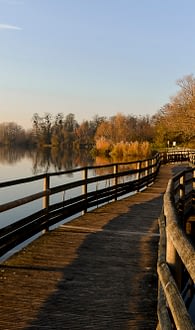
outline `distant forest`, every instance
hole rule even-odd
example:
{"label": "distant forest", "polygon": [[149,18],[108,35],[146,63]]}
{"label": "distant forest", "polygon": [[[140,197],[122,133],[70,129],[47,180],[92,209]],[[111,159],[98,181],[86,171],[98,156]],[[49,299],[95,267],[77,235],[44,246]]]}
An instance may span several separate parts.
{"label": "distant forest", "polygon": [[51,147],[71,149],[70,148],[80,149],[83,148],[93,149],[97,152],[107,153],[113,151],[113,149],[120,145],[127,146],[133,143],[146,143],[157,148],[171,146],[174,140],[177,145],[182,145],[190,147],[195,147],[195,79],[192,74],[177,81],[177,85],[179,86],[179,90],[176,95],[171,98],[170,102],[166,104],[152,116],[142,116],[126,115],[119,113],[109,118],[96,116],[91,120],[88,120],[78,123],[74,114],[70,113],[66,114],[60,113],[54,116],[48,112],[41,115],[34,113],[32,120],[32,128],[27,130],[14,122],[7,122],[0,123],[0,146],[6,146]]}

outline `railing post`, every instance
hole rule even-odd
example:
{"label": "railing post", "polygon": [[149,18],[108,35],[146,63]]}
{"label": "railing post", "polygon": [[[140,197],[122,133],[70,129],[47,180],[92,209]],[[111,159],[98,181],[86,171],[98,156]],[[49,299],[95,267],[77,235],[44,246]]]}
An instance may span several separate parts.
{"label": "railing post", "polygon": [[157,162],[156,158],[155,160],[154,158],[152,158],[151,163],[152,168],[151,169],[151,173],[154,174],[155,172],[155,167],[154,169],[155,161],[156,159],[156,161]]}
{"label": "railing post", "polygon": [[137,164],[137,182],[138,180],[137,189],[137,193],[139,190],[139,183],[141,175],[141,166],[142,162],[140,161],[138,161]]}
{"label": "railing post", "polygon": [[86,195],[85,196],[85,200],[86,204],[82,212],[82,214],[85,214],[87,211],[87,183],[88,173],[88,169],[86,168],[84,168],[83,173],[83,177],[84,183],[82,187],[82,194]]}
{"label": "railing post", "polygon": [[180,177],[179,182],[180,186],[179,193],[179,209],[180,215],[182,215],[184,211],[185,205],[185,173]]}
{"label": "railing post", "polygon": [[[48,191],[50,187],[50,178],[48,174],[46,174],[44,178],[43,187],[44,192],[46,192],[46,194],[43,198],[43,209],[47,210],[46,211],[46,215],[48,216],[49,206],[49,199],[50,199]],[[45,230],[49,230],[49,226],[48,225],[45,229]],[[48,222],[48,219],[47,220]]]}
{"label": "railing post", "polygon": [[178,286],[179,290],[181,290],[182,282],[182,265],[180,257],[179,257],[177,252],[172,241],[171,236],[170,238],[170,233],[166,231],[167,242],[166,255],[166,261],[169,266],[171,270],[175,280]]}
{"label": "railing post", "polygon": [[117,192],[118,178],[117,174],[118,172],[118,164],[114,164],[113,172],[115,175],[114,179],[115,193],[115,202],[117,199]]}
{"label": "railing post", "polygon": [[180,199],[183,199],[185,195],[185,174],[183,174],[180,178]]}
{"label": "railing post", "polygon": [[[149,160],[146,160],[145,165],[146,168],[145,173],[146,179],[148,177],[149,173]],[[147,180],[147,187],[148,185],[148,178]]]}
{"label": "railing post", "polygon": [[158,154],[155,158],[155,175],[156,177],[158,173],[162,162],[162,158],[161,157],[160,158]]}
{"label": "railing post", "polygon": [[166,249],[166,260],[172,272],[174,278],[177,284],[179,289],[181,289],[182,281],[182,264],[181,260],[173,243],[172,236],[172,230],[173,232],[176,225],[177,227],[177,216],[176,211],[174,208],[173,193],[173,189],[174,189],[172,181],[170,180],[167,187],[167,190],[164,196],[164,207],[163,205],[166,224],[166,236],[167,240]]}
{"label": "railing post", "polygon": [[162,159],[159,159],[161,158],[157,156],[159,155],[155,156],[155,158],[153,158],[154,165],[153,169],[156,176],[157,175],[158,169],[160,165],[159,164],[161,163]]}
{"label": "railing post", "polygon": [[[46,174],[44,178],[43,187],[44,192],[48,191],[49,189],[50,183],[50,179],[48,174]],[[49,206],[49,194],[47,193],[43,198],[43,208],[47,210],[48,210]]]}
{"label": "railing post", "polygon": [[193,209],[195,209],[195,168],[192,169],[193,183],[193,188],[192,203]]}

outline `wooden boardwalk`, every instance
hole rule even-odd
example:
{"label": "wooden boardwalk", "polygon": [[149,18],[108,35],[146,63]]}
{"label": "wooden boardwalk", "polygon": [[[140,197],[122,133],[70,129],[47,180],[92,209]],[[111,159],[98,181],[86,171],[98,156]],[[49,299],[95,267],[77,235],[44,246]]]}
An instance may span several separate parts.
{"label": "wooden boardwalk", "polygon": [[155,184],[144,191],[122,200],[108,204],[72,221],[61,227],[42,236],[23,250],[0,265],[0,329],[4,330],[31,329],[112,329],[156,329],[157,321],[157,284],[156,265],[159,237],[157,220],[161,211],[163,194],[174,167],[162,166]]}

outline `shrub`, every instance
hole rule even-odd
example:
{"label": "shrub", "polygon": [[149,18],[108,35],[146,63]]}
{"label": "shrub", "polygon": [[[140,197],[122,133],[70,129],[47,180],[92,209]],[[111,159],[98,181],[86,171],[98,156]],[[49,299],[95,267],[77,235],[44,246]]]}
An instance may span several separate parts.
{"label": "shrub", "polygon": [[148,141],[140,142],[137,141],[133,142],[129,142],[131,143],[125,142],[127,143],[121,142],[114,145],[110,154],[113,157],[121,158],[134,157],[144,158],[149,156],[151,154],[151,150],[150,145]]}
{"label": "shrub", "polygon": [[106,138],[101,138],[97,140],[96,141],[96,149],[98,154],[101,154],[108,155],[112,149],[112,143],[108,140],[104,139]]}

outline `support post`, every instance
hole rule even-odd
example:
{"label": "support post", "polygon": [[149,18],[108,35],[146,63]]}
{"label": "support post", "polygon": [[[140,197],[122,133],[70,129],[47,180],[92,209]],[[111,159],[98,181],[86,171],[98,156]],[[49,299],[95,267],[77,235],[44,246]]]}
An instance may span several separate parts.
{"label": "support post", "polygon": [[156,176],[157,166],[154,165],[157,164],[157,159],[156,158],[152,158],[151,163],[151,169],[152,179],[153,183]]}
{"label": "support post", "polygon": [[[145,165],[146,168],[145,173],[146,179],[149,175],[149,160],[146,160]],[[147,187],[148,185],[148,178],[147,180]]]}
{"label": "support post", "polygon": [[[50,187],[50,178],[48,174],[46,174],[44,178],[43,187],[44,192],[46,192],[46,194],[43,198],[43,209],[47,210],[46,211],[46,215],[48,216],[49,206],[49,199],[50,199],[48,191],[49,191]],[[47,231],[49,230],[49,226],[47,225],[45,229]],[[49,219],[48,218],[46,222],[48,223]]]}
{"label": "support post", "polygon": [[174,278],[177,284],[179,289],[181,289],[182,279],[182,265],[181,260],[173,243],[172,234],[174,228],[177,227],[177,221],[178,223],[177,215],[176,211],[173,206],[172,195],[173,188],[172,185],[172,181],[170,180],[167,186],[167,190],[164,196],[164,212],[166,224],[166,237],[167,241],[166,250],[166,261],[170,268]]}
{"label": "support post", "polygon": [[179,211],[181,216],[183,215],[185,207],[185,174],[184,174],[180,177],[179,182],[180,186],[179,193]]}
{"label": "support post", "polygon": [[114,179],[115,193],[115,202],[117,199],[117,192],[118,178],[117,174],[118,172],[118,164],[114,164],[114,168],[113,171],[115,175]]}
{"label": "support post", "polygon": [[[49,189],[50,183],[50,179],[48,174],[46,174],[44,178],[43,187],[44,192],[47,192]],[[49,206],[49,194],[47,193],[43,198],[43,208],[48,210]]]}
{"label": "support post", "polygon": [[137,193],[139,190],[139,182],[141,174],[140,170],[141,172],[141,163],[143,162],[139,161],[137,163],[137,182],[138,180],[137,189]]}
{"label": "support post", "polygon": [[151,169],[151,173],[154,174],[155,172],[154,163],[155,165],[155,160],[156,159],[152,158],[151,163],[152,168]]}
{"label": "support post", "polygon": [[82,194],[85,195],[85,202],[86,204],[82,212],[82,214],[85,214],[87,211],[87,183],[88,173],[88,169],[86,168],[84,168],[83,173],[83,177],[84,183],[82,187]]}
{"label": "support post", "polygon": [[[192,189],[193,193],[192,200],[192,204],[195,211],[195,169],[194,167],[192,171],[193,181],[193,191]],[[195,161],[195,156],[194,159]]]}
{"label": "support post", "polygon": [[170,268],[172,272],[174,278],[176,282],[179,289],[180,290],[181,290],[182,284],[182,263],[180,258],[176,250],[172,241],[170,233],[166,231],[167,242],[166,257],[166,261]]}

